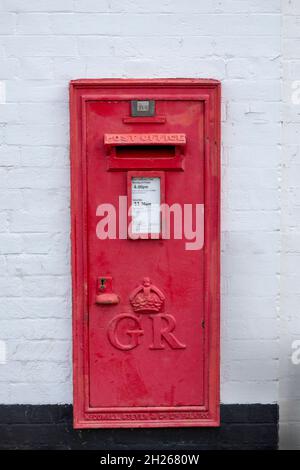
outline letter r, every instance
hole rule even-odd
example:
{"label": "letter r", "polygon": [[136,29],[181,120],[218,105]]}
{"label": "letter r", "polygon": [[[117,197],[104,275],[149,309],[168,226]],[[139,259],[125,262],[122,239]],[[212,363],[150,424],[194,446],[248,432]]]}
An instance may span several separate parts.
{"label": "letter r", "polygon": [[167,314],[154,314],[149,316],[152,320],[153,332],[153,343],[149,347],[149,349],[165,349],[165,345],[163,341],[169,345],[173,349],[185,349],[187,345],[185,345],[178,340],[173,333],[176,327],[176,322],[175,318],[171,315]]}

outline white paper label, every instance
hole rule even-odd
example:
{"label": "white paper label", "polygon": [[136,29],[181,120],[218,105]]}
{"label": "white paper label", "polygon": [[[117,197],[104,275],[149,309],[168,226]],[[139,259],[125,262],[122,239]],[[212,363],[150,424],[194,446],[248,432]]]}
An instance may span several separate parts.
{"label": "white paper label", "polygon": [[160,194],[160,177],[134,177],[132,180],[132,233],[137,234],[156,233],[160,233],[160,205],[161,201]]}

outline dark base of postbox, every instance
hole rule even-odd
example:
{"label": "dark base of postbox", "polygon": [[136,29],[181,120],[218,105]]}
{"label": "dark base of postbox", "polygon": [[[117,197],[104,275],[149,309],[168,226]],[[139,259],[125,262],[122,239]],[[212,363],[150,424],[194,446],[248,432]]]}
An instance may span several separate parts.
{"label": "dark base of postbox", "polygon": [[51,450],[74,449],[117,450],[127,451],[132,450],[215,450],[276,450],[278,446],[278,405],[270,405],[251,404],[247,405],[221,405],[221,428],[175,428],[153,429],[108,429],[74,430],[72,424],[72,405],[0,405],[0,449],[46,449]]}

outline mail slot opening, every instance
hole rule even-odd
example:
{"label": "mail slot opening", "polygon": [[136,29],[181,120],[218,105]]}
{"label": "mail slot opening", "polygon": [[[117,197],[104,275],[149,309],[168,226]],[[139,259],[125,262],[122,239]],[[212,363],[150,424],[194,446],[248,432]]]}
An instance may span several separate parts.
{"label": "mail slot opening", "polygon": [[171,158],[176,156],[176,147],[171,145],[170,146],[166,145],[129,145],[125,146],[116,146],[115,149],[116,153],[116,157],[127,158]]}

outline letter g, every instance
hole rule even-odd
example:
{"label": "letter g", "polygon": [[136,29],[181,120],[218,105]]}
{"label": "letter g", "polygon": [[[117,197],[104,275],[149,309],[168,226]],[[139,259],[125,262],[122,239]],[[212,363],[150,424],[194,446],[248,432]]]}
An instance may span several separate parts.
{"label": "letter g", "polygon": [[[140,343],[140,338],[144,333],[141,327],[141,325],[137,317],[129,314],[120,314],[113,318],[113,320],[109,323],[108,328],[108,338],[112,345],[118,349],[122,350],[127,351],[131,350],[137,347]],[[121,335],[124,342],[119,339]]]}

